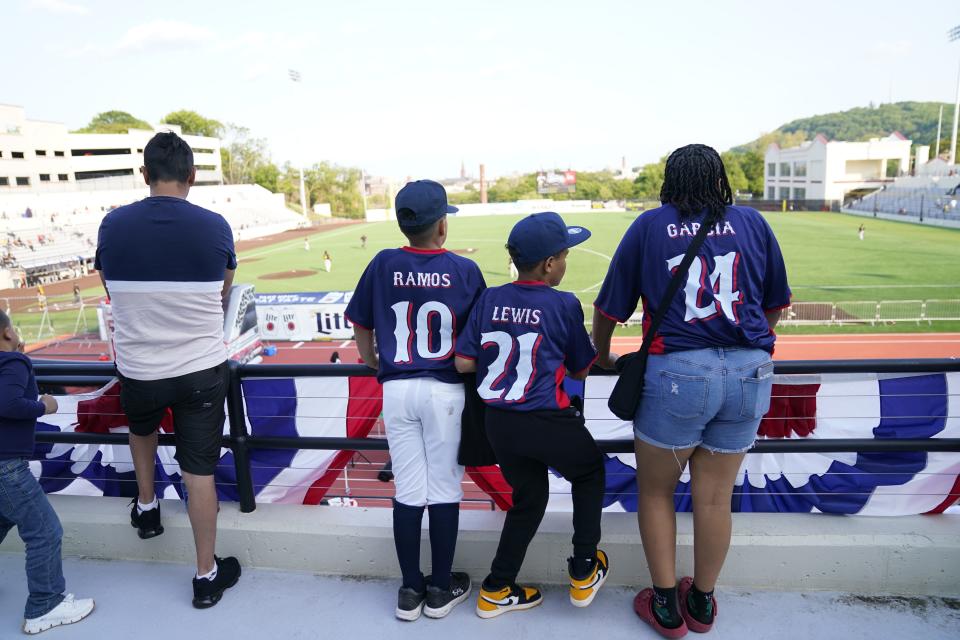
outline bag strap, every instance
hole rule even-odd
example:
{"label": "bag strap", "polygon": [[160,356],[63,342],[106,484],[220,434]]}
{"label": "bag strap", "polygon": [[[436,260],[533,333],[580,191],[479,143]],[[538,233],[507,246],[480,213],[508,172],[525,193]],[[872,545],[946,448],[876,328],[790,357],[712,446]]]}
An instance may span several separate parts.
{"label": "bag strap", "polygon": [[702,246],[709,231],[710,226],[704,222],[700,225],[696,234],[671,279],[645,334],[639,351],[644,354],[648,353],[654,337],[662,322],[673,298],[679,289],[682,282],[685,278],[690,265]]}

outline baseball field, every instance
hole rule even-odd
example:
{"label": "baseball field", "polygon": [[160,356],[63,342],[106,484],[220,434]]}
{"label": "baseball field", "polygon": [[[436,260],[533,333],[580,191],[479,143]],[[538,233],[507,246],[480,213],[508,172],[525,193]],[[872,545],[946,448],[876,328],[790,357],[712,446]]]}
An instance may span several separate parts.
{"label": "baseball field", "polygon": [[[765,213],[784,251],[795,302],[882,301],[905,300],[960,300],[960,231],[826,213]],[[394,223],[366,223],[319,231],[308,236],[309,250],[302,237],[241,252],[236,282],[253,283],[258,292],[281,292],[351,290],[371,257],[379,250],[405,243]],[[568,223],[587,226],[594,234],[588,242],[574,249],[568,260],[568,271],[562,287],[576,293],[586,308],[592,304],[621,236],[637,214],[596,212],[564,215]],[[477,261],[489,286],[510,281],[504,242],[517,216],[451,217],[447,248]],[[960,321],[942,321],[933,323],[899,322],[895,324],[783,327],[781,333],[901,332],[960,331]],[[78,313],[74,310],[55,311],[58,304],[69,303],[69,296],[50,300],[56,334],[69,333],[75,327]],[[39,330],[39,314],[33,309],[13,315],[28,340]],[[101,287],[83,289],[82,294],[87,301],[103,295]],[[323,255],[326,250],[332,258],[331,272],[325,272]],[[865,240],[859,241],[857,231],[861,223],[866,225]],[[95,326],[95,316],[91,307],[87,313],[88,326]],[[360,247],[363,235],[367,237],[366,249]]]}

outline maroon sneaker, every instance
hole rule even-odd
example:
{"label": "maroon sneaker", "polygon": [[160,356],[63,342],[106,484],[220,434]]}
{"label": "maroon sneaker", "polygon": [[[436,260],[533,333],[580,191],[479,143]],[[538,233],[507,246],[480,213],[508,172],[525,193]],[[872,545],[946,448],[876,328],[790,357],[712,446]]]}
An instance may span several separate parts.
{"label": "maroon sneaker", "polygon": [[687,607],[688,595],[693,586],[693,578],[688,576],[681,579],[678,590],[679,606],[681,614],[689,630],[699,633],[705,633],[710,631],[718,614],[718,607],[715,597],[711,596],[713,607],[713,618],[709,624],[704,624],[691,615]]}
{"label": "maroon sneaker", "polygon": [[654,614],[652,606],[653,606],[654,591],[652,588],[646,588],[639,592],[635,598],[633,604],[636,614],[662,636],[669,639],[675,639],[684,637],[688,632],[688,628],[684,620],[678,628],[670,629],[662,626],[659,622]]}

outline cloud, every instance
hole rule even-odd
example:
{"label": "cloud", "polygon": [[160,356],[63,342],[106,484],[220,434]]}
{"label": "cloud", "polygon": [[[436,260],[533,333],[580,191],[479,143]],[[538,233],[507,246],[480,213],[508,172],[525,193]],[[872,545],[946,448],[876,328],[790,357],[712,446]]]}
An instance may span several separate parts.
{"label": "cloud", "polygon": [[109,61],[117,57],[153,54],[159,51],[188,51],[192,54],[213,57],[229,56],[232,66],[243,80],[250,82],[275,76],[285,78],[290,56],[308,50],[312,44],[312,36],[269,31],[252,30],[228,34],[217,32],[203,25],[179,20],[160,19],[135,25],[118,35],[110,34],[95,42],[57,44],[57,50],[63,56],[74,59],[86,58]]}
{"label": "cloud", "polygon": [[280,32],[248,31],[231,37],[219,39],[215,44],[215,51],[220,52],[248,52],[255,51],[273,53],[287,53],[301,51],[308,48],[313,40],[312,36],[297,35]]}
{"label": "cloud", "polygon": [[183,22],[166,20],[158,20],[130,27],[118,40],[112,41],[106,39],[102,42],[84,44],[77,46],[68,45],[62,48],[63,54],[70,58],[93,57],[104,57],[148,51],[152,53],[159,50],[210,47],[217,44],[217,35],[205,27]]}
{"label": "cloud", "polygon": [[61,0],[29,0],[28,5],[31,9],[43,10],[59,14],[84,15],[89,13],[89,9],[85,6]]}
{"label": "cloud", "polygon": [[517,70],[518,65],[512,62],[502,62],[493,64],[480,67],[477,73],[479,76],[487,78],[503,76]]}
{"label": "cloud", "polygon": [[268,75],[276,69],[272,66],[265,63],[256,63],[251,65],[244,70],[243,77],[246,81],[251,81],[259,79]]}
{"label": "cloud", "polygon": [[473,32],[472,37],[476,42],[489,43],[500,40],[502,38],[503,34],[502,30],[491,27],[479,29]]}
{"label": "cloud", "polygon": [[167,20],[158,20],[130,27],[112,48],[119,52],[146,50],[155,50],[159,48],[212,44],[215,38],[214,33],[207,28],[183,22]]}
{"label": "cloud", "polygon": [[347,21],[342,23],[338,27],[340,32],[345,35],[352,36],[365,35],[371,32],[370,24],[358,22]]}
{"label": "cloud", "polygon": [[905,40],[898,40],[894,41],[879,41],[872,45],[868,50],[869,55],[874,56],[901,57],[905,56],[911,52],[912,48],[912,42]]}
{"label": "cloud", "polygon": [[259,50],[268,46],[268,34],[261,31],[248,31],[232,37],[222,39],[216,44],[217,51],[249,50],[254,49]]}

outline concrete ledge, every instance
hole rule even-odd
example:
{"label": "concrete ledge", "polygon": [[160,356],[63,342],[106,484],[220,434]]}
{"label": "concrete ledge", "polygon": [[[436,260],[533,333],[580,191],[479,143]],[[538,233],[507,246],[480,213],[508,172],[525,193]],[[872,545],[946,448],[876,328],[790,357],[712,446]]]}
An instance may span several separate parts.
{"label": "concrete ledge", "polygon": [[[807,514],[735,514],[732,545],[721,579],[725,587],[777,590],[826,590],[903,594],[960,595],[960,517],[952,515],[885,518],[831,516]],[[235,503],[223,503],[219,521],[218,554],[238,556],[245,566],[367,577],[395,577],[399,575],[393,543],[391,510],[265,504],[251,514],[242,514]],[[130,527],[128,499],[49,496],[63,523],[65,555],[95,558],[190,563],[194,557],[192,534],[183,504],[163,500],[164,535],[142,542]],[[521,579],[541,583],[564,583],[571,533],[570,514],[548,513],[527,555]],[[612,559],[611,585],[643,585],[649,580],[633,514],[606,513],[603,522],[603,547]],[[462,512],[456,566],[478,579],[487,573],[499,538],[503,512]],[[692,519],[688,513],[678,515],[678,563],[683,575],[693,572]],[[15,551],[23,548],[17,536],[9,534],[0,551]],[[424,567],[429,567],[429,546],[425,530],[422,554]]]}

